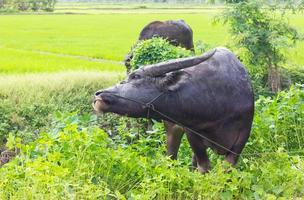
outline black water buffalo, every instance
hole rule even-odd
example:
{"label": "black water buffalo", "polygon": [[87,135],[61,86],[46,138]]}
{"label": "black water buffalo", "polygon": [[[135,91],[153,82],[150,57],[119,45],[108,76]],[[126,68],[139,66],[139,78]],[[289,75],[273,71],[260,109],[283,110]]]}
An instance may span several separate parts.
{"label": "black water buffalo", "polygon": [[210,166],[206,150],[209,147],[215,150],[218,154],[225,155],[225,159],[232,164],[236,164],[238,158],[248,139],[250,132],[253,118],[254,108],[254,97],[249,77],[247,72],[244,67],[231,51],[225,48],[217,48],[200,56],[182,59],[173,60],[140,68],[129,75],[127,80],[113,87],[95,93],[94,106],[95,110],[101,112],[111,112],[132,117],[145,117],[157,119],[162,119],[183,125],[189,142],[194,154],[193,159],[193,164],[202,173],[206,172]]}
{"label": "black water buffalo", "polygon": [[[189,25],[183,20],[169,20],[164,22],[160,21],[154,21],[145,26],[141,32],[139,36],[138,41],[150,39],[154,37],[160,37],[166,39],[173,45],[182,47],[189,50],[194,50],[193,41],[193,32]],[[184,132],[182,128],[173,123],[166,121],[164,121],[167,137],[167,155],[171,157],[172,159],[176,159],[181,140]],[[133,56],[133,52],[131,50],[126,56],[124,61],[127,68],[128,73],[131,71],[130,62]]]}
{"label": "black water buffalo", "polygon": [[[164,39],[166,39],[173,45],[182,47],[189,50],[193,50],[194,46],[193,45],[193,34],[192,30],[188,24],[186,24],[184,20],[169,20],[164,22],[160,21],[154,21],[145,26],[142,31],[141,31],[139,36],[138,41],[150,39],[154,37],[160,37]],[[126,56],[124,61],[127,68],[128,72],[130,71],[130,62],[133,56],[133,52],[131,50]]]}

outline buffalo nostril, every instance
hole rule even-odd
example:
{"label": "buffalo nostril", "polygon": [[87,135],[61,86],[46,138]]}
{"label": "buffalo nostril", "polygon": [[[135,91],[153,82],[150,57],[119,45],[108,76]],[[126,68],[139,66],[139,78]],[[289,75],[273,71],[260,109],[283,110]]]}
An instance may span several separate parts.
{"label": "buffalo nostril", "polygon": [[95,94],[95,96],[99,96],[102,92],[103,91],[97,91]]}
{"label": "buffalo nostril", "polygon": [[103,102],[106,104],[111,104],[111,100],[107,98],[106,98],[102,100],[104,101]]}

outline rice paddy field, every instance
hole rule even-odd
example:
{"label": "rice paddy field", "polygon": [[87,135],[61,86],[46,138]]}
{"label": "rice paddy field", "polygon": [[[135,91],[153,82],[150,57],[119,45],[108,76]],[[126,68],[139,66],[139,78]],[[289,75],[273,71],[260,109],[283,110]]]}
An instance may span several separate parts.
{"label": "rice paddy field", "polygon": [[[212,18],[220,12],[220,9],[194,9],[192,13],[182,13],[183,9],[175,10],[172,14],[170,9],[160,9],[158,13],[153,13],[150,9],[117,9],[120,12],[103,13],[98,9],[99,13],[95,13],[89,10],[85,14],[77,13],[71,15],[65,14],[35,15],[31,14],[15,15],[4,15],[0,16],[0,73],[7,73],[41,72],[46,71],[50,72],[66,70],[123,70],[121,62],[126,54],[137,39],[140,31],[145,25],[154,20],[183,19],[193,28],[195,42],[201,41],[212,46],[228,46],[231,42],[231,38],[227,32],[227,28],[221,24],[214,24]],[[300,50],[304,47],[304,43],[300,43],[296,49],[289,52],[289,63],[302,67],[304,64],[304,56]],[[291,17],[291,23],[301,30],[304,30],[303,14],[299,14]],[[121,13],[122,10],[126,13]]]}
{"label": "rice paddy field", "polygon": [[[223,200],[238,199],[304,199],[304,123],[304,85],[296,84],[274,96],[258,96],[255,105],[255,115],[251,135],[237,166],[233,167],[224,162],[222,157],[208,151],[212,166],[209,173],[202,175],[191,168],[191,150],[184,136],[177,161],[166,156],[166,136],[163,124],[154,122],[150,130],[144,129],[141,121],[114,115],[95,116],[91,104],[94,93],[98,90],[112,85],[125,78],[125,68],[122,61],[137,39],[140,31],[149,22],[157,20],[183,19],[192,27],[196,46],[200,43],[207,44],[210,48],[218,46],[231,46],[233,42],[226,25],[213,23],[214,17],[222,11],[223,7],[191,4],[170,5],[164,4],[137,4],[59,3],[53,13],[17,13],[0,15],[0,200],[15,199],[19,200],[30,199],[134,199],[138,200],[149,199],[219,199]],[[293,49],[287,52],[286,68],[304,69],[304,40]],[[304,33],[304,13],[290,15],[290,23]],[[3,161],[3,153],[8,151],[13,154],[8,163]]]}

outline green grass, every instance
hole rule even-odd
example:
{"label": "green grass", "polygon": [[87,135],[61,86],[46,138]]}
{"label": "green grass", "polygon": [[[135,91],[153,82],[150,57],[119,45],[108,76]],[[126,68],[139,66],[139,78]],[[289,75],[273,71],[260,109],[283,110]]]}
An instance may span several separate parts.
{"label": "green grass", "polygon": [[125,73],[93,71],[74,71],[72,72],[46,73],[32,74],[6,75],[0,75],[0,148],[9,132],[10,133],[20,134],[26,141],[30,139],[37,130],[44,130],[51,125],[52,117],[55,112],[68,112],[79,111],[80,113],[93,111],[91,105],[93,96],[96,91],[114,84],[125,74]]}
{"label": "green grass", "polygon": [[63,55],[49,54],[42,53],[26,50],[20,49],[4,48],[0,48],[0,63],[2,63],[0,69],[0,73],[7,73],[7,74],[12,72],[17,73],[40,72],[68,71],[75,70],[92,70],[115,71],[119,71],[124,69],[122,64],[111,62],[95,61],[87,60],[84,58],[77,58]]}
{"label": "green grass", "polygon": [[87,9],[89,8],[94,9],[109,9],[113,8],[118,9],[146,9],[144,8],[150,9],[154,8],[163,9],[171,9],[178,8],[183,10],[188,9],[192,9],[190,10],[197,9],[220,8],[224,6],[222,5],[202,4],[200,3],[192,3],[188,2],[187,4],[183,3],[167,3],[169,2],[163,3],[125,3],[121,2],[115,3],[113,2],[109,3],[87,2],[70,2],[66,3],[62,2],[58,2],[55,7],[55,10],[66,8],[66,9],[70,8]]}
{"label": "green grass", "polygon": [[[202,10],[201,13],[161,13],[131,13],[125,14],[113,13],[111,14],[85,15],[6,15],[0,16],[0,72],[12,73],[21,72],[54,71],[87,69],[102,70],[121,70],[123,68],[117,64],[101,63],[86,61],[78,58],[74,58],[57,55],[46,55],[42,52],[50,52],[58,54],[65,54],[75,56],[83,56],[91,58],[97,58],[118,61],[122,61],[125,55],[137,39],[140,31],[145,25],[154,20],[183,19],[193,28],[195,42],[200,40],[213,46],[224,46],[232,43],[226,27],[219,24],[214,26],[212,23],[213,17],[219,12],[214,10]],[[304,56],[300,50],[304,47],[304,43],[300,43],[297,48],[289,53],[289,61],[291,64],[304,65]],[[303,31],[304,27],[303,15],[299,15],[291,18],[291,23],[294,24]]]}
{"label": "green grass", "polygon": [[[118,61],[122,61],[125,55],[137,39],[139,33],[143,26],[154,20],[179,19],[184,19],[193,27],[195,35],[195,41],[200,40],[217,45],[221,45],[227,39],[227,35],[223,34],[225,29],[220,26],[213,27],[211,23],[213,14],[180,14],[176,15],[168,14],[105,14],[101,15],[43,15],[39,16],[33,15],[8,15],[0,17],[0,45],[1,49],[0,60],[0,72],[43,71],[48,68],[48,64],[52,64],[52,70],[48,69],[48,71],[67,69],[101,69],[105,66],[106,71],[113,67],[107,67],[107,62],[103,65],[94,63],[85,62],[70,58],[68,61],[64,57],[56,56],[52,56],[40,55],[36,51],[51,52],[61,54],[75,55],[106,59]],[[43,63],[35,63],[40,61]],[[20,54],[23,54],[20,59]],[[26,68],[21,70],[19,68]]]}
{"label": "green grass", "polygon": [[[152,20],[183,19],[194,29],[195,41],[201,40],[214,46],[223,46],[232,42],[227,32],[227,28],[220,25],[213,26],[211,22],[217,11],[197,11],[185,10],[181,12],[177,10],[160,11],[154,8],[148,11],[124,10],[125,15],[114,10],[108,10],[109,14],[93,14],[101,11],[89,11],[90,15],[10,15],[0,16],[0,74],[0,94],[0,148],[10,132],[8,146],[21,148],[20,153],[16,159],[0,168],[0,199],[151,199],[299,199],[303,197],[303,143],[304,139],[303,126],[303,87],[293,88],[272,98],[260,98],[256,103],[256,113],[251,137],[236,168],[224,165],[222,159],[211,153],[210,158],[213,165],[211,172],[203,176],[188,169],[191,159],[189,146],[185,140],[181,147],[178,161],[171,161],[165,157],[165,134],[160,124],[156,125],[151,134],[143,133],[135,126],[124,118],[103,116],[97,120],[91,116],[91,107],[92,97],[95,91],[113,84],[124,76],[123,66],[115,61],[121,61],[136,39],[143,26]],[[304,43],[300,43],[296,49],[288,53],[288,65],[304,65],[304,56],[301,51],[304,47]],[[304,31],[303,14],[291,18],[291,22]],[[106,125],[105,131],[119,134],[110,140],[104,132],[95,126]],[[58,113],[78,111],[79,115]],[[18,136],[22,138],[23,144],[19,144]],[[263,155],[247,155],[256,152]],[[34,142],[29,142],[38,137]]]}
{"label": "green grass", "polygon": [[[171,161],[165,154],[165,135],[163,127],[159,124],[149,133],[133,132],[133,128],[124,123],[117,127],[122,133],[113,138],[111,138],[93,122],[94,118],[89,115],[65,114],[58,114],[51,128],[47,129],[47,133],[41,132],[35,141],[24,144],[14,134],[10,134],[7,146],[10,148],[17,147],[21,150],[17,158],[0,168],[0,199],[128,199],[177,199],[283,199],[302,199],[304,192],[304,164],[303,155],[304,127],[302,122],[304,111],[304,94],[303,87],[293,87],[288,91],[279,93],[278,97],[268,98],[262,98],[256,102],[257,105],[252,134],[236,167],[232,167],[223,161],[222,156],[216,156],[209,151],[213,169],[208,173],[201,176],[198,172],[189,170],[191,159],[189,145],[181,147],[178,161]],[[59,76],[51,78],[47,74],[48,80],[59,80],[59,89],[66,84],[68,89],[76,86],[72,83],[68,84]],[[77,85],[75,90],[61,91],[68,96],[76,96],[80,91]],[[34,84],[41,85],[39,77],[35,76]],[[45,98],[53,92],[46,90]],[[48,87],[48,81],[43,81],[42,85]],[[24,93],[31,93],[25,86]],[[10,77],[11,83],[18,80]],[[76,106],[77,102],[73,100],[72,105]],[[88,72],[85,76],[91,76]],[[63,78],[69,74],[63,74]],[[105,120],[103,116],[100,120]]]}
{"label": "green grass", "polygon": [[223,33],[224,29],[220,26],[213,27],[211,23],[213,14],[205,14],[147,14],[113,14],[91,15],[42,15],[38,17],[35,15],[19,15],[1,16],[0,21],[1,28],[0,32],[1,36],[0,42],[1,46],[12,48],[30,50],[40,50],[44,51],[77,55],[116,60],[120,61],[129,50],[138,37],[140,31],[145,25],[154,20],[183,19],[193,27],[195,36],[195,40],[202,40],[209,43],[219,45],[225,41],[226,35]]}
{"label": "green grass", "polygon": [[74,91],[79,87],[92,86],[95,90],[100,89],[106,86],[109,86],[117,82],[124,75],[123,73],[111,72],[89,71],[72,71],[70,72],[48,73],[31,74],[21,75],[0,75],[0,97],[6,97],[9,101],[18,102],[25,102],[29,103],[36,99],[37,101],[37,96],[44,97],[43,101],[46,102],[52,97],[51,91],[62,91],[63,93],[67,93],[71,90]]}

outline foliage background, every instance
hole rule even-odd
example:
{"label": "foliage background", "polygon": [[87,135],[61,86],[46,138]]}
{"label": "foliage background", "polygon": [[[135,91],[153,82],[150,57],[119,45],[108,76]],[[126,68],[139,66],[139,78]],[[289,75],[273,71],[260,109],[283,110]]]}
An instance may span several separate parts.
{"label": "foliage background", "polygon": [[[19,147],[21,151],[17,158],[0,169],[1,178],[0,183],[0,199],[11,198],[15,199],[32,198],[62,199],[71,198],[94,199],[102,198],[135,199],[194,199],[215,199],[252,199],[301,198],[304,193],[303,160],[299,152],[293,155],[286,150],[301,150],[302,146],[297,144],[303,142],[303,126],[293,122],[303,117],[303,105],[304,95],[302,86],[298,86],[287,92],[280,93],[279,97],[263,99],[256,104],[258,104],[251,138],[237,168],[233,168],[223,162],[219,156],[211,155],[213,168],[209,173],[203,176],[195,172],[191,172],[182,161],[189,158],[181,156],[180,161],[173,161],[163,156],[163,152],[159,148],[164,149],[164,140],[158,140],[163,130],[155,127],[152,141],[159,141],[159,147],[147,146],[147,139],[140,138],[127,145],[109,138],[107,134],[95,126],[92,117],[84,118],[76,114],[58,115],[53,128],[47,133],[41,133],[36,141],[26,144],[21,144],[19,139],[14,136],[9,137],[8,148]],[[297,141],[294,137],[294,126],[301,141]],[[285,109],[291,109],[295,112],[293,116],[289,116]],[[182,148],[182,151],[189,151],[189,148]],[[291,131],[286,133],[286,129]]]}
{"label": "foliage background", "polygon": [[[6,148],[20,151],[17,157],[0,168],[0,199],[135,199],[299,199],[304,196],[303,159],[303,93],[304,89],[300,84],[271,97],[256,95],[256,114],[250,139],[236,168],[232,168],[223,162],[223,158],[209,151],[213,169],[204,176],[190,170],[191,158],[191,151],[185,137],[180,150],[178,161],[172,161],[165,156],[165,136],[163,124],[157,123],[148,131],[135,121],[111,115],[97,116],[92,114],[91,101],[95,91],[113,84],[124,78],[123,67],[119,62],[135,40],[140,29],[153,19],[183,18],[193,27],[196,42],[203,41],[210,47],[226,44],[232,39],[228,34],[226,26],[211,26],[211,20],[221,9],[206,10],[205,8],[185,9],[161,9],[160,10],[141,8],[134,4],[134,9],[119,9],[114,11],[107,5],[97,6],[92,11],[92,4],[84,7],[64,8],[55,12],[73,12],[78,9],[78,15],[6,15],[0,17],[0,72],[0,138],[7,140]],[[303,82],[301,67],[304,58],[301,52],[304,43],[299,43],[296,49],[285,53],[289,61],[283,67],[293,74],[285,73],[299,83]],[[290,22],[303,30],[302,13],[291,17]],[[242,55],[241,49],[234,49],[238,55]],[[255,86],[265,88],[258,81]],[[83,15],[82,12],[97,15]],[[74,72],[68,71],[76,69],[81,71]]]}

